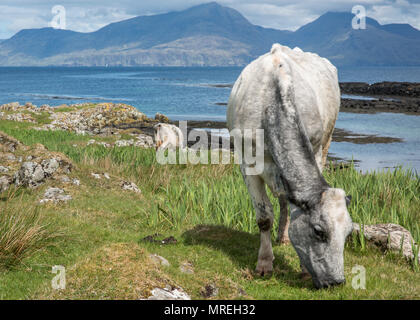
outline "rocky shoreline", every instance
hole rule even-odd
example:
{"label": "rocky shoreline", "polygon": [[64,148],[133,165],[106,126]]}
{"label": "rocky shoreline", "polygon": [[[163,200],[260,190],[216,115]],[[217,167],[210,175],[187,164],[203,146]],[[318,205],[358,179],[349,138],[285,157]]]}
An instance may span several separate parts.
{"label": "rocky shoreline", "polygon": [[[348,95],[353,95],[356,97],[342,97],[340,112],[363,113],[375,113],[380,112],[403,113],[413,115],[420,115],[420,83],[404,82],[382,82],[371,84],[363,82],[341,82],[340,85],[341,94]],[[219,88],[232,88],[234,84],[209,84],[208,87]],[[227,106],[227,102],[218,102],[214,105],[221,106]]]}
{"label": "rocky shoreline", "polygon": [[[64,105],[53,107],[46,105],[38,107],[29,102],[24,105],[15,102],[6,104],[0,106],[0,120],[4,120],[33,123],[33,128],[37,130],[63,130],[79,134],[85,134],[93,136],[119,136],[123,134],[128,134],[133,138],[115,141],[115,146],[126,146],[133,145],[141,147],[153,147],[154,125],[160,122],[170,123],[179,126],[179,121],[172,121],[162,114],[157,113],[154,119],[147,116],[132,106],[119,103],[82,104]],[[398,138],[359,134],[336,128],[333,135],[333,142],[348,142],[360,144],[402,142]],[[227,129],[227,124],[223,121],[206,121],[188,120],[188,133],[195,129]],[[196,141],[189,141],[188,146],[194,145]],[[112,146],[104,143],[104,147]],[[219,144],[222,145],[222,137]],[[211,139],[209,134],[209,145]]]}
{"label": "rocky shoreline", "polygon": [[402,113],[416,115],[420,115],[420,83],[404,82],[382,82],[371,84],[360,82],[340,82],[340,89],[342,94],[351,95],[357,95],[366,98],[342,98],[340,112],[366,113],[389,112],[396,113]]}
{"label": "rocky shoreline", "polygon": [[[15,102],[6,104],[0,106],[0,120],[5,120],[32,123],[35,130],[63,130],[79,134],[85,134],[93,136],[114,137],[112,144],[93,140],[88,144],[101,144],[106,147],[134,146],[147,148],[154,147],[153,137],[154,133],[153,127],[156,123],[163,122],[179,125],[179,121],[172,121],[162,114],[157,113],[155,118],[150,118],[132,106],[120,103],[85,103],[70,105],[51,106],[45,105],[38,107],[29,102],[24,105]],[[370,85],[366,83],[356,82],[339,83],[343,94],[360,95],[359,99],[342,98],[340,112],[366,113],[385,112],[396,112],[410,114],[420,114],[420,83],[412,83],[383,82]],[[359,134],[336,128],[333,134],[333,142],[347,142],[359,144],[388,143],[403,142],[398,138]],[[188,124],[188,132],[195,129],[226,129],[226,122],[220,121],[202,121],[190,120]],[[232,86],[231,84],[212,84],[211,86],[224,88]],[[220,137],[218,146],[222,147],[226,138]],[[188,141],[188,146],[194,145],[197,141]],[[208,145],[211,145],[211,136],[208,134]]]}
{"label": "rocky shoreline", "polygon": [[340,112],[361,113],[372,114],[380,112],[393,113],[402,113],[410,115],[420,115],[420,99],[413,99],[389,100],[385,100],[382,98],[372,100],[352,99],[342,98],[341,103]]}
{"label": "rocky shoreline", "polygon": [[371,84],[363,82],[340,82],[341,93],[373,96],[401,97],[410,98],[420,98],[420,83],[410,82],[391,82],[386,81],[377,83]]}

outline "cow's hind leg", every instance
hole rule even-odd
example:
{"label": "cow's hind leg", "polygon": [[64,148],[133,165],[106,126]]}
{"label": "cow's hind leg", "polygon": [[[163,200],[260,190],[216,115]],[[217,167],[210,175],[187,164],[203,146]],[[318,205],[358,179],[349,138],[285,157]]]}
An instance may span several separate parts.
{"label": "cow's hind leg", "polygon": [[242,172],[243,176],[252,200],[253,205],[256,213],[256,218],[260,231],[260,245],[256,270],[257,273],[263,276],[272,273],[274,256],[272,250],[271,235],[271,231],[273,224],[273,220],[274,218],[272,205],[267,195],[265,188],[265,183],[261,177],[254,175],[246,175],[243,169]]}
{"label": "cow's hind leg", "polygon": [[281,244],[286,244],[290,243],[288,235],[288,230],[290,218],[289,219],[288,201],[286,195],[280,176],[280,172],[277,166],[272,162],[266,161],[264,167],[264,171],[262,176],[264,181],[269,187],[273,195],[278,198],[279,203],[280,207],[280,212],[278,229],[277,234],[277,241]]}
{"label": "cow's hind leg", "polygon": [[278,235],[277,242],[281,243],[282,244],[286,244],[290,243],[290,241],[288,235],[289,221],[290,221],[288,209],[288,201],[285,193],[281,193],[279,197],[280,211],[278,230]]}
{"label": "cow's hind leg", "polygon": [[325,146],[322,147],[322,167],[321,171],[325,168],[327,161],[328,152],[332,139],[332,133],[331,133],[327,142]]}

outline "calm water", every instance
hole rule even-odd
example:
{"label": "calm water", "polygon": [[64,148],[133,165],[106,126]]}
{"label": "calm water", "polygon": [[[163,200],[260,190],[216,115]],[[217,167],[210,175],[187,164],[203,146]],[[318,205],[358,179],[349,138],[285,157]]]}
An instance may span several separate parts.
{"label": "calm water", "polygon": [[[0,104],[17,101],[23,104],[29,101],[37,105],[47,104],[52,105],[108,101],[127,103],[134,106],[149,116],[154,116],[156,112],[161,112],[175,120],[225,120],[226,107],[216,104],[227,102],[231,89],[227,87],[213,87],[219,84],[232,84],[243,69],[238,67],[220,68],[168,68],[142,67],[140,68],[0,68]],[[359,133],[373,134],[404,138],[404,143],[359,145],[350,143],[333,143],[330,150],[337,157],[361,159],[360,169],[365,170],[389,167],[399,165],[410,166],[420,171],[420,117],[400,114],[377,114],[373,115],[341,113],[336,126]],[[371,83],[381,81],[405,81],[420,82],[420,67],[397,68],[347,68],[338,70],[340,81],[362,81]]]}

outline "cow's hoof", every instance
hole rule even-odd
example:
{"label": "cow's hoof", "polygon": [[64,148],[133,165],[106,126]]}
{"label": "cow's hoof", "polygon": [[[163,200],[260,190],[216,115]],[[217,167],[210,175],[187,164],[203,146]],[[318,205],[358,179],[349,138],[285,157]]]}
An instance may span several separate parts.
{"label": "cow's hoof", "polygon": [[256,268],[256,273],[260,276],[268,276],[272,275],[273,271],[273,265],[272,261],[259,261]]}

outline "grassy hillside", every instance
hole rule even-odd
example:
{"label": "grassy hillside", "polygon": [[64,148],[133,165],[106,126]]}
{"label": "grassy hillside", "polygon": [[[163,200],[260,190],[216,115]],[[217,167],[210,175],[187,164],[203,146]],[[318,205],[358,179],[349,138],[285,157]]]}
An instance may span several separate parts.
{"label": "grassy hillside", "polygon": [[[297,255],[290,245],[274,245],[274,275],[269,278],[260,278],[253,273],[257,260],[259,237],[253,209],[237,165],[178,165],[162,166],[156,163],[154,150],[131,147],[106,148],[98,144],[86,145],[90,137],[62,131],[39,131],[32,129],[33,124],[0,120],[0,130],[28,145],[42,143],[51,151],[61,152],[71,159],[75,167],[69,177],[80,179],[80,186],[64,185],[59,181],[51,180],[36,189],[11,189],[0,195],[0,212],[14,221],[20,220],[23,232],[35,224],[42,233],[39,239],[33,243],[26,243],[30,249],[20,259],[16,250],[16,263],[5,263],[1,258],[6,246],[0,235],[0,295],[1,299],[55,298],[66,299],[135,299],[148,297],[152,288],[168,285],[181,287],[195,299],[204,298],[202,291],[205,286],[211,284],[218,288],[218,299],[420,299],[418,266],[396,254],[384,254],[377,249],[366,247],[356,239],[347,243],[345,251],[345,270],[347,282],[344,286],[317,291],[310,281],[299,278],[299,263]],[[380,172],[363,175],[353,168],[337,170],[327,170],[324,174],[331,185],[345,189],[354,198],[349,210],[354,222],[369,223],[392,222],[400,224],[411,231],[416,241],[420,241],[420,179],[411,172],[399,169],[392,173]],[[64,188],[74,199],[64,204],[39,204],[39,200],[49,186]],[[55,265],[66,266],[67,287],[64,291],[51,289],[51,268]],[[366,268],[366,290],[352,289],[352,268],[359,264]],[[119,179],[135,182],[141,190],[141,194],[121,190]],[[157,254],[167,259],[171,266],[158,265],[148,254]],[[163,244],[149,239],[162,239],[174,236],[177,243]],[[95,179],[90,173],[109,173],[110,179]],[[273,200],[277,217],[279,212],[278,203]],[[190,273],[180,272],[180,266],[189,269]],[[116,138],[94,138],[101,141],[109,141]]]}

